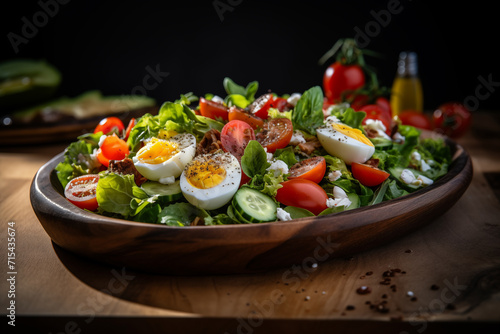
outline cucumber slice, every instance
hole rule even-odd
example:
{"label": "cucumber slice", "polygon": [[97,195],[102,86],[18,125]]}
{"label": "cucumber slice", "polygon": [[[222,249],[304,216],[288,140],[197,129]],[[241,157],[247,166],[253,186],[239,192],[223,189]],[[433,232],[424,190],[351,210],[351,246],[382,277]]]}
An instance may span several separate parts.
{"label": "cucumber slice", "polygon": [[257,190],[246,187],[241,187],[236,193],[232,202],[235,212],[239,213],[244,218],[250,222],[255,223],[276,221],[277,217],[276,218],[277,205],[272,198],[264,194]]}
{"label": "cucumber slice", "polygon": [[183,197],[181,189],[179,184],[179,180],[177,180],[171,184],[162,184],[158,182],[154,181],[148,181],[142,184],[141,187],[149,196],[153,196],[158,195],[158,201],[160,205],[163,205],[180,200]]}
{"label": "cucumber slice", "polygon": [[360,207],[360,201],[359,196],[355,193],[348,193],[347,195],[351,203],[346,209],[347,210],[355,209]]}

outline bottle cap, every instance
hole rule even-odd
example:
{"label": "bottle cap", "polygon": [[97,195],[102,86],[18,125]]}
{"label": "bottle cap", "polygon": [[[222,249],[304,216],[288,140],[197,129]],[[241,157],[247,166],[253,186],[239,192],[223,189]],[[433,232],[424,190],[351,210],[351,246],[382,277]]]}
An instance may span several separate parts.
{"label": "bottle cap", "polygon": [[404,75],[415,76],[419,73],[418,72],[417,53],[413,52],[404,51],[399,54],[398,67],[398,74],[400,75]]}

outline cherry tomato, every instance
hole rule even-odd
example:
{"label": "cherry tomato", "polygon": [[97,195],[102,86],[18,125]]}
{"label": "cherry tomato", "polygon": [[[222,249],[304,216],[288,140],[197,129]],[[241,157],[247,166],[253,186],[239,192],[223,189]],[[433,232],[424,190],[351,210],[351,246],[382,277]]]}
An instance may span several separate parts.
{"label": "cherry tomato", "polygon": [[107,134],[113,131],[117,133],[121,133],[124,129],[124,125],[122,121],[117,117],[111,116],[113,117],[108,117],[101,120],[94,130],[94,133],[102,132],[103,134]]}
{"label": "cherry tomato", "polygon": [[455,102],[450,102],[443,104],[433,112],[433,119],[435,130],[452,138],[462,137],[469,128],[471,123],[471,113],[463,104]]}
{"label": "cherry tomato", "polygon": [[319,183],[323,178],[325,174],[326,170],[326,163],[325,158],[320,156],[316,156],[301,161],[297,163],[290,167],[289,172],[289,179],[298,178],[307,179],[316,183]]}
{"label": "cherry tomato", "polygon": [[219,103],[200,97],[199,102],[199,110],[201,115],[209,118],[218,120],[222,119],[224,121],[228,121],[228,113],[229,109],[225,106],[223,104]]}
{"label": "cherry tomato", "polygon": [[369,100],[369,96],[364,94],[359,94],[353,97],[349,95],[348,94],[347,99],[349,103],[351,108],[352,108],[356,111],[359,111],[363,106],[367,105]]}
{"label": "cherry tomato", "polygon": [[358,65],[344,65],[339,62],[335,62],[326,69],[323,78],[323,87],[325,95],[331,103],[336,103],[343,102],[343,95],[361,88],[365,85],[365,76],[362,68]]}
{"label": "cherry tomato", "polygon": [[129,153],[129,151],[127,143],[114,134],[106,137],[101,145],[101,146],[97,152],[97,157],[100,163],[108,167],[109,165],[109,160],[123,160]]}
{"label": "cherry tomato", "polygon": [[264,123],[263,128],[261,132],[257,133],[256,138],[263,147],[267,148],[267,152],[274,153],[278,149],[286,147],[289,143],[292,137],[293,133],[293,126],[291,120],[284,118],[275,118],[277,119],[272,119]]}
{"label": "cherry tomato", "polygon": [[327,203],[328,196],[324,189],[315,182],[305,179],[295,178],[297,179],[291,179],[281,183],[282,187],[277,191],[276,200],[284,205],[297,207],[305,209],[317,215],[327,208],[326,201]]}
{"label": "cherry tomato", "polygon": [[390,101],[385,97],[381,96],[377,98],[376,97],[375,104],[377,105],[383,109],[387,112],[390,118],[392,118],[392,110],[390,105]]}
{"label": "cherry tomato", "polygon": [[232,106],[229,110],[228,119],[229,121],[236,120],[241,120],[247,123],[252,126],[253,129],[255,130],[262,127],[264,123],[264,120],[259,117],[255,116],[255,115],[235,106]]}
{"label": "cherry tomato", "polygon": [[273,97],[273,102],[272,100],[270,108],[275,108],[282,112],[286,110],[288,106],[288,102],[287,99],[279,97]]}
{"label": "cherry tomato", "polygon": [[221,131],[221,142],[224,150],[231,153],[233,155],[240,161],[246,147],[249,141],[256,139],[254,130],[249,124],[243,121],[239,120],[233,120],[225,124]]}
{"label": "cherry tomato", "polygon": [[403,125],[410,125],[419,128],[423,129],[432,130],[432,124],[430,118],[426,115],[421,112],[419,112],[411,110],[406,110],[398,114],[398,117]]}
{"label": "cherry tomato", "polygon": [[366,105],[359,109],[367,113],[366,117],[363,119],[362,124],[365,125],[368,119],[379,120],[383,123],[386,128],[386,133],[390,135],[391,129],[391,117],[388,112],[379,106],[374,104],[370,104],[372,105]]}
{"label": "cherry tomato", "polygon": [[136,122],[135,118],[131,118],[126,129],[125,134],[124,140],[127,141],[131,131],[134,126],[135,126]]}
{"label": "cherry tomato", "polygon": [[250,111],[256,116],[262,119],[267,119],[268,117],[268,110],[272,107],[274,99],[273,95],[269,93],[261,96],[253,102],[252,103],[249,107]]}
{"label": "cherry tomato", "polygon": [[95,174],[90,174],[77,177],[73,179],[66,185],[64,193],[65,197],[72,203],[82,209],[86,209],[91,211],[95,211],[98,207],[98,203],[96,197],[96,192],[97,184],[99,179],[99,175]]}
{"label": "cherry tomato", "polygon": [[354,177],[362,184],[369,187],[376,186],[380,184],[388,178],[390,174],[380,169],[370,165],[353,162],[351,165],[351,170]]}

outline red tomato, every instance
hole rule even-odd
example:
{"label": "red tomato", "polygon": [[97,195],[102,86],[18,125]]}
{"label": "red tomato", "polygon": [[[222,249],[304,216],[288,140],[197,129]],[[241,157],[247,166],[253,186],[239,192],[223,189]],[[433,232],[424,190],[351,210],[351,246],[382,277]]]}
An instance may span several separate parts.
{"label": "red tomato", "polygon": [[379,120],[383,123],[386,128],[386,133],[389,134],[391,133],[391,117],[388,112],[379,106],[374,104],[370,104],[372,105],[367,105],[363,106],[360,110],[366,112],[367,116],[363,119],[362,124],[365,125],[368,119]]}
{"label": "red tomato", "polygon": [[277,109],[281,112],[285,111],[287,109],[288,103],[287,99],[278,97],[274,97],[270,107],[272,108],[276,108]]}
{"label": "red tomato", "polygon": [[229,121],[236,120],[241,120],[247,123],[252,126],[253,129],[255,130],[262,127],[264,123],[264,120],[259,117],[255,116],[255,115],[237,107],[234,106],[229,109],[228,119]]}
{"label": "red tomato", "polygon": [[95,211],[98,207],[98,203],[96,197],[96,192],[97,184],[99,179],[99,175],[95,174],[90,174],[77,177],[73,179],[66,185],[64,193],[65,197],[72,203],[82,209],[86,209],[91,211]]}
{"label": "red tomato", "polygon": [[271,108],[273,104],[274,98],[272,94],[266,94],[261,96],[253,102],[252,103],[249,108],[254,115],[262,119],[267,119],[268,117],[268,112],[269,108]]}
{"label": "red tomato", "polygon": [[433,112],[433,118],[435,130],[452,138],[458,138],[465,134],[471,123],[471,113],[463,104],[455,102],[450,102],[443,104]]}
{"label": "red tomato", "polygon": [[114,134],[106,137],[101,145],[101,146],[97,152],[97,157],[100,162],[107,167],[109,166],[109,160],[123,160],[129,153],[129,151],[127,143]]}
{"label": "red tomato", "polygon": [[247,145],[250,140],[255,140],[255,133],[252,127],[247,123],[243,121],[239,120],[233,120],[225,124],[221,131],[221,142],[224,150],[231,153],[233,155],[240,161],[245,149]]}
{"label": "red tomato", "polygon": [[398,117],[403,125],[410,125],[419,128],[423,129],[432,130],[432,124],[430,118],[426,115],[421,112],[414,111],[410,110],[406,110],[398,114]]}
{"label": "red tomato", "polygon": [[385,97],[380,96],[375,100],[375,104],[382,108],[383,109],[387,112],[390,118],[392,118],[392,110],[390,105],[390,101]]}
{"label": "red tomato", "polygon": [[276,200],[284,205],[302,208],[308,210],[317,215],[327,208],[326,201],[327,203],[328,196],[324,189],[315,182],[305,179],[295,178],[297,179],[291,179],[281,183],[282,187],[277,191]]}
{"label": "red tomato", "polygon": [[348,97],[349,100],[351,100],[350,103],[350,107],[354,109],[355,111],[359,111],[362,107],[368,104],[369,99],[368,95],[360,94],[358,95],[356,95],[353,99],[352,97]]}
{"label": "red tomato", "polygon": [[376,186],[380,184],[388,178],[390,174],[380,169],[370,165],[353,162],[351,165],[351,170],[354,177],[362,184],[369,187]]}
{"label": "red tomato", "polygon": [[135,126],[136,122],[135,118],[131,118],[128,125],[126,129],[124,140],[127,141],[131,131],[134,126]]}
{"label": "red tomato", "polygon": [[120,133],[124,130],[124,125],[122,121],[118,118],[113,116],[112,117],[108,117],[101,120],[94,130],[94,133],[102,132],[103,134],[107,134],[113,131]]}
{"label": "red tomato", "polygon": [[320,156],[316,156],[301,161],[297,163],[290,167],[289,172],[289,179],[298,178],[307,179],[316,183],[319,183],[323,178],[325,174],[326,170],[326,163],[325,158]]}
{"label": "red tomato", "polygon": [[343,93],[345,94],[363,87],[365,83],[365,76],[362,69],[359,65],[344,65],[339,62],[335,62],[327,68],[323,77],[323,87],[325,95],[331,103],[336,103],[343,102]]}
{"label": "red tomato", "polygon": [[224,121],[228,121],[228,108],[222,104],[200,97],[199,102],[199,110],[201,115],[213,119],[221,119]]}
{"label": "red tomato", "polygon": [[285,118],[276,118],[265,122],[263,128],[261,132],[257,133],[256,140],[265,148],[267,148],[267,152],[274,153],[278,149],[286,147],[289,143],[292,137],[293,133],[293,127],[292,123],[289,119]]}

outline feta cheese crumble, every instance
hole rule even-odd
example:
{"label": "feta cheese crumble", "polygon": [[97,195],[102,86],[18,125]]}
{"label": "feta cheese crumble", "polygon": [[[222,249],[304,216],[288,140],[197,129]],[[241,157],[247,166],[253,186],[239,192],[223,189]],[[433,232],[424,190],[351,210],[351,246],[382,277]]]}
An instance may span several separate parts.
{"label": "feta cheese crumble", "polygon": [[288,221],[292,220],[291,215],[283,209],[278,207],[277,210],[277,216],[278,220],[283,221]]}
{"label": "feta cheese crumble", "polygon": [[337,171],[333,171],[328,174],[328,179],[332,182],[336,181],[337,180],[341,177],[342,174],[340,170],[335,170]]}
{"label": "feta cheese crumble", "polygon": [[299,130],[295,130],[292,135],[292,137],[289,144],[295,146],[301,143],[305,143],[306,141],[301,131]]}
{"label": "feta cheese crumble", "polygon": [[287,174],[289,173],[289,169],[287,164],[284,161],[280,160],[273,160],[271,164],[266,170],[269,171],[274,171],[274,177],[277,177],[281,174],[279,173]]}
{"label": "feta cheese crumble", "polygon": [[343,189],[337,186],[334,186],[333,192],[334,198],[328,198],[326,202],[327,207],[330,208],[336,207],[343,206],[346,208],[351,205],[352,202],[349,199],[347,195]]}

